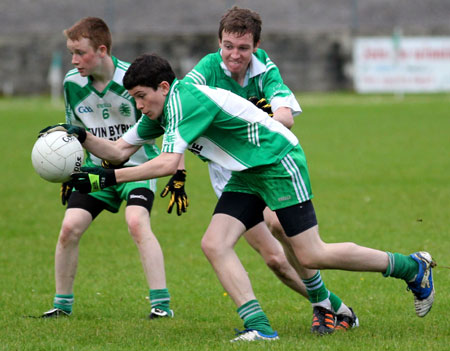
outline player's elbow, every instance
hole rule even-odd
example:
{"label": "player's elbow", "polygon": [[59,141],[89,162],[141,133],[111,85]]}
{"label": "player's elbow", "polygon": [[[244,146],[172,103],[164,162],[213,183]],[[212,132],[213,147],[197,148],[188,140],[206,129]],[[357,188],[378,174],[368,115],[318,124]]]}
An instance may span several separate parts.
{"label": "player's elbow", "polygon": [[287,118],[282,122],[285,127],[289,129],[293,128],[294,122],[293,118]]}
{"label": "player's elbow", "polygon": [[294,119],[290,108],[286,107],[279,107],[274,113],[274,119],[283,124],[286,128],[291,129],[294,124]]}
{"label": "player's elbow", "polygon": [[115,165],[118,165],[124,163],[129,160],[129,156],[126,155],[128,154],[123,153],[118,150],[119,151],[112,152],[106,159],[110,162]]}
{"label": "player's elbow", "polygon": [[110,161],[120,164],[125,162],[129,160],[130,158],[141,146],[128,144],[121,138],[114,141],[110,141],[110,146],[109,150],[111,158]]}

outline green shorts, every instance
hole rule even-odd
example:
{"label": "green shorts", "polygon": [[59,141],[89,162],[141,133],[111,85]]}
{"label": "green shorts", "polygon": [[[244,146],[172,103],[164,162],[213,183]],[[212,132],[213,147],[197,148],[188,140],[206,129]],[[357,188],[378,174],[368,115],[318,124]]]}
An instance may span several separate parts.
{"label": "green shorts", "polygon": [[100,191],[91,193],[89,195],[105,203],[107,210],[114,213],[118,212],[122,201],[126,201],[130,192],[137,188],[145,188],[151,190],[154,194],[156,191],[156,179],[151,179],[149,180],[139,181],[120,184],[106,188]]}
{"label": "green shorts", "polygon": [[224,189],[224,192],[239,192],[257,195],[261,198],[271,210],[275,210],[295,205],[309,200],[313,197],[311,189],[310,180],[305,155],[299,144],[297,145],[278,163],[264,166],[251,168],[240,172],[233,172],[231,177]]}

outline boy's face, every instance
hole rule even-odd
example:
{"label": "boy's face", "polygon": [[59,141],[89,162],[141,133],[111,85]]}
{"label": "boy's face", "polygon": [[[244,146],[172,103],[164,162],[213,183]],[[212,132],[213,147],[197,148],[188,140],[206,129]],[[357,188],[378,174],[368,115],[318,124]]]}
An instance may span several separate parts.
{"label": "boy's face", "polygon": [[219,39],[219,45],[222,51],[222,58],[224,63],[230,72],[234,75],[244,75],[251,61],[252,55],[259,46],[259,42],[254,46],[254,41],[253,34],[249,32],[243,35],[239,35],[235,33],[222,32],[222,40]]}
{"label": "boy's face", "polygon": [[85,38],[78,39],[80,40],[75,40],[67,39],[66,45],[72,57],[71,63],[77,68],[80,75],[84,77],[91,75],[96,72],[101,63],[101,58],[104,56],[103,51],[100,46],[96,51],[91,45],[89,39]]}
{"label": "boy's face", "polygon": [[131,96],[135,99],[136,106],[140,111],[151,119],[156,120],[162,114],[166,97],[169,92],[170,88],[170,84],[168,82],[162,81],[156,90],[150,87],[144,86],[137,86],[133,88],[128,91]]}

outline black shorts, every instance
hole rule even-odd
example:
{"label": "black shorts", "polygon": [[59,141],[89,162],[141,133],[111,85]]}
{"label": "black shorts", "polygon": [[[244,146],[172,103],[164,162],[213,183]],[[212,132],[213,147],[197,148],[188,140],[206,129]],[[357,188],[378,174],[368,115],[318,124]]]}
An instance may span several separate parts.
{"label": "black shorts", "polygon": [[310,199],[308,201],[292,206],[276,210],[275,212],[285,232],[286,236],[291,237],[301,233],[313,227],[318,224],[314,208]]}
{"label": "black shorts", "polygon": [[264,221],[263,212],[266,205],[263,200],[256,196],[251,194],[235,192],[223,192],[217,204],[213,214],[220,213],[229,215],[239,220],[244,225],[247,230],[263,221]]}
{"label": "black shorts", "polygon": [[[242,222],[247,230],[264,221],[263,212],[266,206],[265,202],[256,195],[236,192],[223,192],[214,210],[214,214],[221,213],[229,215],[237,219]],[[314,208],[311,200],[292,206],[276,210],[275,212],[287,236],[292,237],[318,224]]]}
{"label": "black shorts", "polygon": [[[80,193],[79,191],[73,191],[68,201],[67,209],[72,208],[80,208],[85,210],[89,212],[94,220],[103,210],[108,209],[106,202],[104,202],[87,194]],[[147,209],[150,214],[154,199],[154,193],[150,190],[146,188],[136,188],[129,193],[127,201],[127,206],[134,205],[143,207]]]}

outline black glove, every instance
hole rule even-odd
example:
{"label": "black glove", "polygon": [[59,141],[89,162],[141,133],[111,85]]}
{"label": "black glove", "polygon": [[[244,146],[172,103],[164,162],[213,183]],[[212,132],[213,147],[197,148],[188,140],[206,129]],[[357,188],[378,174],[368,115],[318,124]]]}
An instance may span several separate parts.
{"label": "black glove", "polygon": [[159,196],[164,197],[171,191],[171,195],[167,211],[170,214],[175,203],[176,203],[178,217],[183,213],[181,212],[186,212],[188,205],[188,200],[187,195],[184,188],[186,177],[186,170],[178,170],[171,178]]}
{"label": "black glove", "polygon": [[105,169],[101,167],[81,167],[81,173],[73,173],[71,176],[70,184],[77,190],[81,193],[87,193],[99,191],[107,187],[112,186],[117,184],[115,175],[115,171],[111,169]]}
{"label": "black glove", "polygon": [[125,163],[126,163],[130,160],[128,158],[127,160],[120,164],[116,165],[107,160],[102,160],[101,165],[103,168],[108,169],[119,169],[124,167]]}
{"label": "black glove", "polygon": [[42,136],[43,134],[50,133],[56,131],[63,131],[67,132],[68,135],[73,135],[78,139],[80,143],[83,143],[86,139],[87,135],[85,129],[81,127],[68,124],[66,124],[60,123],[60,124],[49,126],[45,128],[40,131],[38,137]]}
{"label": "black glove", "polygon": [[67,204],[72,192],[72,184],[69,182],[65,182],[61,184],[61,188],[60,193],[61,197],[62,205],[66,205]]}
{"label": "black glove", "polygon": [[273,117],[273,113],[270,105],[265,98],[258,99],[256,96],[254,96],[247,99],[251,102],[257,107],[264,111],[265,112],[271,117]]}

